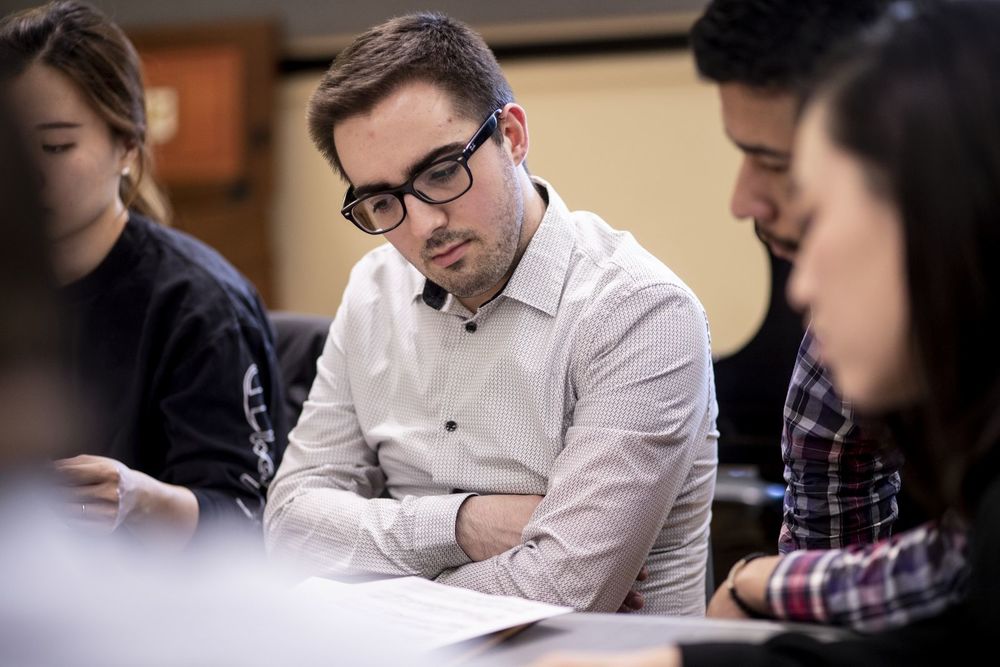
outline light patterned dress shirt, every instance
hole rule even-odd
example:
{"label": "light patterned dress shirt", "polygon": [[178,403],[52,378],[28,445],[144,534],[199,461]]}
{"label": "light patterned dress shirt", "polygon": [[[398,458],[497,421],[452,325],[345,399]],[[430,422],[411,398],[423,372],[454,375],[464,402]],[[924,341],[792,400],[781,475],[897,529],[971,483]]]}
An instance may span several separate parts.
{"label": "light patterned dress shirt", "polygon": [[[487,593],[518,596],[592,611],[614,612],[633,587],[646,597],[645,613],[703,615],[707,543],[717,458],[716,407],[706,315],[688,286],[627,234],[614,230],[591,212],[570,212],[550,185],[536,178],[536,186],[549,203],[543,219],[504,290],[474,314],[415,269],[389,244],[371,251],[354,268],[318,367],[318,374],[270,491],[264,519],[268,551],[294,555],[316,574],[417,575]],[[522,533],[523,543],[490,559],[473,563],[456,541],[456,514],[469,494],[537,494],[545,496]],[[634,578],[645,563],[651,576],[640,584]]]}

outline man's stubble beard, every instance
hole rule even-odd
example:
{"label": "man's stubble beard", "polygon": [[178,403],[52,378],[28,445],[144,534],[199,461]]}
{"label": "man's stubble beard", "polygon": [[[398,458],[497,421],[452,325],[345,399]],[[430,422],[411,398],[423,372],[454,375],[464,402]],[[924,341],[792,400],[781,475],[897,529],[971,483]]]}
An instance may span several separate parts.
{"label": "man's stubble beard", "polygon": [[[524,224],[524,199],[520,184],[516,176],[516,167],[507,163],[504,170],[504,187],[490,207],[494,213],[487,228],[502,231],[492,246],[483,248],[478,263],[471,275],[465,276],[460,275],[468,261],[465,257],[443,270],[447,274],[454,272],[454,281],[445,276],[438,284],[443,288],[458,298],[472,298],[495,288],[508,272],[517,256]],[[464,235],[460,232],[455,232],[452,239],[445,238],[429,240],[428,246],[435,249],[447,245],[449,241],[461,239]],[[481,238],[475,238],[474,242],[481,242]]]}

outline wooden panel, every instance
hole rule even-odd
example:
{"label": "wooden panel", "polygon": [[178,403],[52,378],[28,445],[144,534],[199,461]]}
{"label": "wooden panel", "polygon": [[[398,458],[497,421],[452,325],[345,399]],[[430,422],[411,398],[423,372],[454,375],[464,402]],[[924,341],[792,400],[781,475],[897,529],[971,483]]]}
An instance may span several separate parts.
{"label": "wooden panel", "polygon": [[[177,153],[202,156],[193,165],[182,160],[183,169],[178,173],[165,143],[157,150],[157,178],[164,183],[175,213],[172,225],[190,233],[217,249],[256,286],[268,307],[281,307],[274,299],[271,231],[273,90],[280,34],[273,21],[235,21],[223,23],[167,26],[154,29],[126,31],[145,60],[151,114],[157,114],[156,104],[177,104],[177,132],[192,131],[188,138],[196,143]],[[162,80],[157,70],[162,55],[184,72],[184,78],[193,89],[185,104],[179,89],[175,101],[158,99],[156,92],[171,89],[155,86]],[[197,120],[186,118],[188,113],[205,115]]]}
{"label": "wooden panel", "polygon": [[157,176],[164,184],[193,184],[234,183],[244,174],[246,126],[245,115],[246,82],[245,64],[242,52],[235,46],[221,45],[201,47],[185,47],[145,50],[139,52],[145,68],[149,114],[149,136],[154,152]]}

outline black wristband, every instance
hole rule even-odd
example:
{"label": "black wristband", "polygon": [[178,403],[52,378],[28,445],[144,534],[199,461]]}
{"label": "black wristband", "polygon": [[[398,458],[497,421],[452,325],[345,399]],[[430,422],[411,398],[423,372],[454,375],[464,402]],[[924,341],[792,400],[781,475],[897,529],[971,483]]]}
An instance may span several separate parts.
{"label": "black wristband", "polygon": [[741,558],[731,569],[726,582],[726,586],[730,597],[739,609],[750,618],[755,619],[769,619],[773,617],[759,612],[746,603],[738,594],[735,585],[735,579],[737,574],[750,562],[758,558],[770,556],[763,552],[755,552]]}

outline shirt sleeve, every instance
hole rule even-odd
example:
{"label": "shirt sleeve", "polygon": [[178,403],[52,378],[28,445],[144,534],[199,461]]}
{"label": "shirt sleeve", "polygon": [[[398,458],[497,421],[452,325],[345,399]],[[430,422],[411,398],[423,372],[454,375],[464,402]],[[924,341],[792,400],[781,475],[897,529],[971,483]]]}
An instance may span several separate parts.
{"label": "shirt sleeve", "polygon": [[768,582],[767,599],[774,616],[785,620],[828,623],[861,631],[878,631],[903,625],[938,614],[957,600],[966,570],[966,534],[957,520],[949,519],[938,523],[929,523],[875,544],[839,550],[793,552],[783,557]]}
{"label": "shirt sleeve", "polygon": [[995,481],[985,495],[977,516],[969,549],[971,566],[967,598],[960,604],[938,615],[901,628],[866,637],[826,643],[800,634],[782,634],[759,645],[740,643],[693,644],[681,646],[683,667],[698,667],[702,665],[737,664],[750,666],[765,665],[778,667],[840,665],[858,666],[976,664],[993,653],[995,631],[1000,624],[1000,481]]}
{"label": "shirt sleeve", "polygon": [[859,420],[851,406],[842,401],[836,393],[824,366],[817,360],[813,335],[807,331],[800,347],[786,401],[781,445],[787,485],[784,500],[783,523],[779,538],[779,553],[787,553],[796,549],[837,549],[860,544],[869,544],[888,536],[898,512],[896,498],[900,485],[899,470],[901,458],[885,449],[877,430]]}
{"label": "shirt sleeve", "polygon": [[184,352],[184,361],[169,373],[159,400],[167,443],[165,464],[160,477],[161,481],[189,488],[197,498],[199,510],[199,530],[210,524],[221,521],[254,526],[259,532],[266,491],[287,438],[279,371],[270,330],[265,322],[233,322],[211,336],[191,336],[187,341],[200,338],[197,348]]}
{"label": "shirt sleeve", "polygon": [[[612,612],[619,608],[648,555],[699,455],[716,458],[706,439],[714,427],[714,402],[707,322],[699,303],[688,293],[675,287],[659,285],[633,291],[595,315],[591,341],[582,345],[575,382],[578,399],[562,450],[555,460],[546,494],[522,534],[524,543],[500,555],[442,573],[436,581],[493,594],[518,596],[590,611]],[[714,479],[714,464],[704,473]]]}
{"label": "shirt sleeve", "polygon": [[376,449],[366,442],[356,416],[344,355],[348,298],[346,294],[318,363],[317,375],[299,421],[289,438],[289,446],[269,494],[264,520],[266,547],[271,554],[291,560],[316,575],[351,575],[358,574],[434,576],[444,569],[470,561],[456,541],[455,525],[458,509],[470,493],[406,497],[401,500],[380,497],[385,489],[385,475],[378,462]]}

